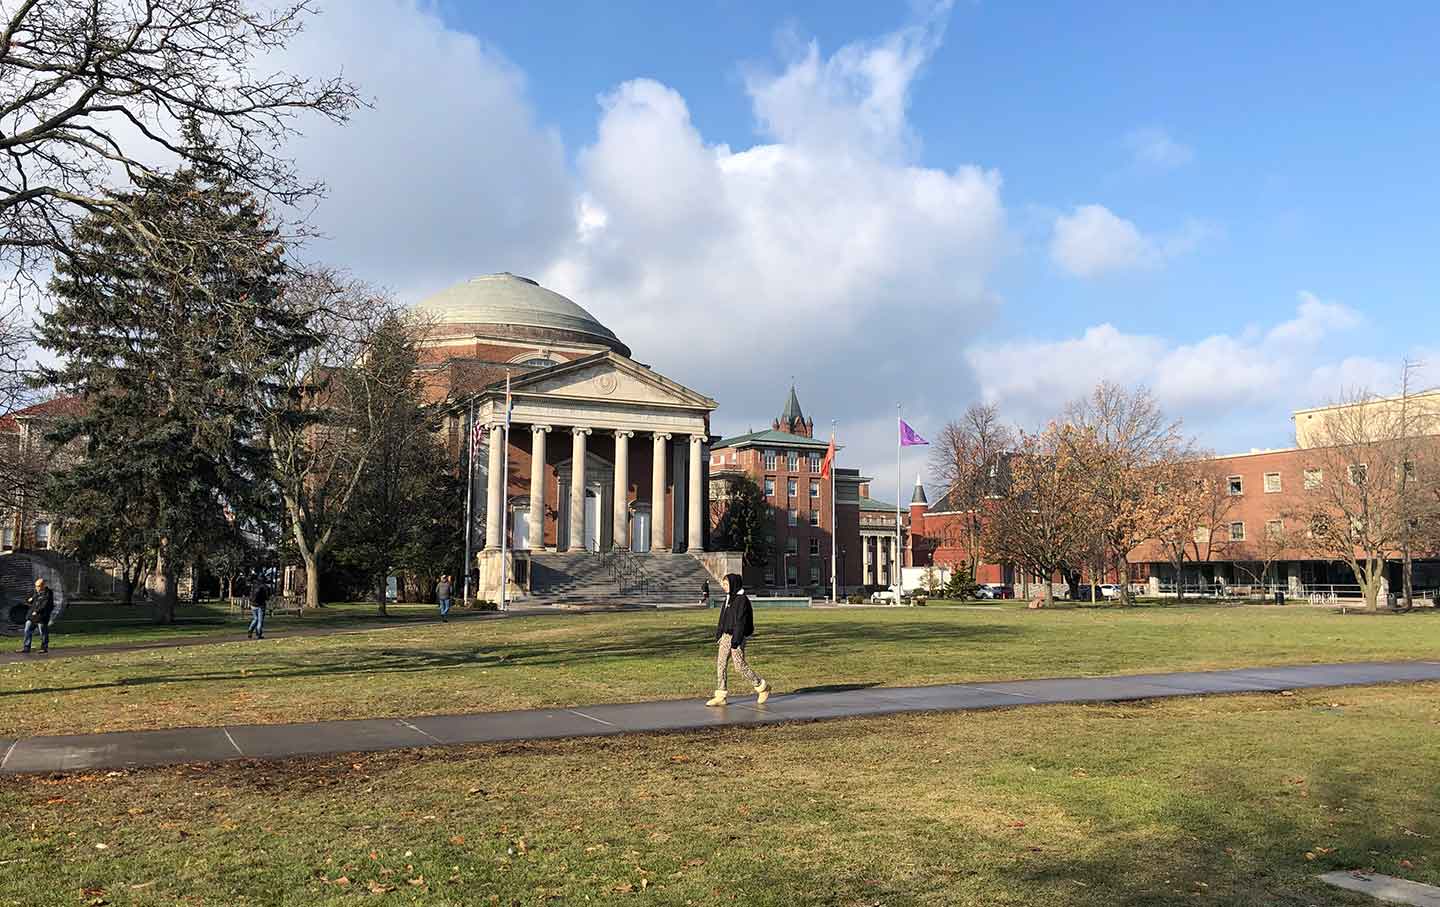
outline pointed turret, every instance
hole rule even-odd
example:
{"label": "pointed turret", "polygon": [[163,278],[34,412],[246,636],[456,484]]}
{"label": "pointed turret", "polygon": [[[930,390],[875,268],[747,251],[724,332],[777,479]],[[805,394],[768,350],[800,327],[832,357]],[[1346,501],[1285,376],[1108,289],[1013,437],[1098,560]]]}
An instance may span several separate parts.
{"label": "pointed turret", "polygon": [[928,500],[926,494],[920,475],[917,474],[915,485],[910,504],[913,506],[916,505],[928,506]]}
{"label": "pointed turret", "polygon": [[793,383],[781,414],[771,425],[775,430],[806,437],[813,437],[813,421],[805,417]]}

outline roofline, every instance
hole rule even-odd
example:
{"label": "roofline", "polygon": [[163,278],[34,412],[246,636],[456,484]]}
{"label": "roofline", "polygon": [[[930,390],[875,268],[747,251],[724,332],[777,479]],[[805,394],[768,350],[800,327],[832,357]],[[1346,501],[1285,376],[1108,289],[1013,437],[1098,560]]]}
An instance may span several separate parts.
{"label": "roofline", "polygon": [[[648,404],[670,407],[676,409],[704,409],[707,413],[719,407],[716,400],[678,383],[627,356],[608,348],[589,355],[543,368],[536,368],[519,376],[521,382],[546,379],[580,369],[602,361],[617,360],[619,365],[632,367],[635,372],[649,375],[663,386],[694,396],[699,402],[692,404]],[[503,395],[505,388],[505,379],[498,379],[467,396],[457,399],[456,404],[469,404]],[[545,396],[515,388],[512,380],[512,396]]]}
{"label": "roofline", "polygon": [[1291,414],[1292,419],[1297,415],[1350,408],[1378,403],[1397,402],[1407,399],[1422,398],[1432,396],[1440,396],[1440,388],[1433,388],[1407,395],[1377,396],[1368,399],[1293,410]]}

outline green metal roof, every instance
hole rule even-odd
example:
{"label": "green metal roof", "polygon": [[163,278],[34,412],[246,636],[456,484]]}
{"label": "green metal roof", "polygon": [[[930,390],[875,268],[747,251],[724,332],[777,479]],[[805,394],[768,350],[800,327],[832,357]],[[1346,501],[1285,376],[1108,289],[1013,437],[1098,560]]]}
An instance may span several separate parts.
{"label": "green metal roof", "polygon": [[866,497],[862,497],[859,504],[860,510],[865,511],[887,512],[891,514],[896,513],[896,508],[894,504],[887,503],[879,501]]}
{"label": "green metal roof", "polygon": [[793,447],[822,450],[828,449],[828,442],[771,429],[728,438],[711,445],[711,449],[757,447],[757,446],[782,448]]}

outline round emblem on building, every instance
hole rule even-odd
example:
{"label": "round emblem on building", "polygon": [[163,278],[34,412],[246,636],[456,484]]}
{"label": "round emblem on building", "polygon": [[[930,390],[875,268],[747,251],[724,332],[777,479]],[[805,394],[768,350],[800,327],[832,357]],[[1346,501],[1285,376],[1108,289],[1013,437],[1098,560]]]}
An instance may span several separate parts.
{"label": "round emblem on building", "polygon": [[608,396],[614,393],[618,386],[618,377],[612,372],[606,372],[595,377],[595,386],[599,393],[603,395]]}

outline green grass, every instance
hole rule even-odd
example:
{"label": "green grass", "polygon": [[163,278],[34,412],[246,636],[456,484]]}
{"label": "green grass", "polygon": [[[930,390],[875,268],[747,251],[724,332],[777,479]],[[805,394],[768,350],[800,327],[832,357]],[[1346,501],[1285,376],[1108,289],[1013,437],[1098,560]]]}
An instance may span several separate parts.
{"label": "green grass", "polygon": [[476,905],[609,904],[888,907],[1015,905],[1094,907],[1162,905],[1361,905],[1375,902],[1329,888],[1313,879],[1322,870],[1369,869],[1440,884],[1440,685],[1431,684],[1092,706],[1037,707],[1001,712],[896,717],[667,736],[642,736],[78,775],[0,779],[0,905],[31,907],[202,905]]}
{"label": "green grass", "polygon": [[[0,666],[0,737],[227,723],[267,723],[345,717],[406,716],[707,695],[713,683],[713,611],[576,615],[416,624],[391,630],[316,637],[299,637],[45,660],[36,657]],[[1199,669],[1268,664],[1440,657],[1440,615],[1360,616],[1290,608],[1079,608],[1033,611],[1011,605],[996,610],[936,608],[759,611],[750,660],[781,692],[848,684],[916,685],[968,680]]]}
{"label": "green grass", "polygon": [[[81,602],[68,605],[51,632],[54,646],[80,647],[133,644],[140,645],[207,638],[233,637],[237,632],[243,633],[250,617],[248,609],[232,610],[223,602],[206,602],[179,605],[174,625],[157,625],[152,621],[149,604],[126,606],[108,603]],[[436,618],[437,612],[434,604],[390,604],[387,617],[380,617],[373,602],[328,604],[322,609],[308,611],[301,615],[272,612],[266,616],[267,630],[281,631],[299,628],[355,628]]]}

